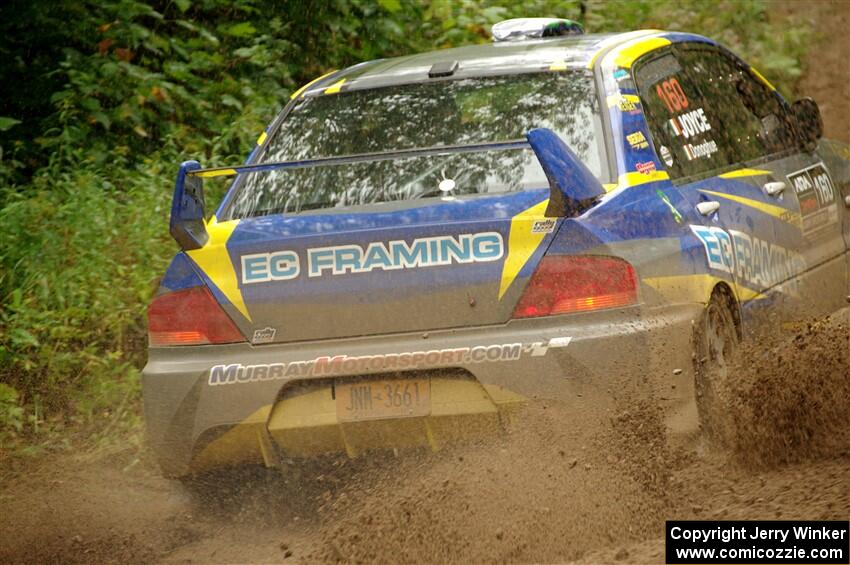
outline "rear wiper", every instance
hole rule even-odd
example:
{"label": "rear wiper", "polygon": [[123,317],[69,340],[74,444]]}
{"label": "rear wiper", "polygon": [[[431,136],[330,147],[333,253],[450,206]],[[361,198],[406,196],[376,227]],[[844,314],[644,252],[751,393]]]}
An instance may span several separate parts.
{"label": "rear wiper", "polygon": [[335,207],[334,203],[326,201],[321,202],[314,202],[301,205],[298,209],[298,212],[318,209],[325,208],[330,208]]}
{"label": "rear wiper", "polygon": [[441,196],[454,196],[451,194],[443,191],[439,189],[435,189],[428,191],[415,195],[413,199],[420,199]]}

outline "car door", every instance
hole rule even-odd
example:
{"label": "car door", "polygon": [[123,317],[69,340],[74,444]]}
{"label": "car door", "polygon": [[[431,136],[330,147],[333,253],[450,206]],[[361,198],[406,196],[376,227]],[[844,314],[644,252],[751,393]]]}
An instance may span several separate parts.
{"label": "car door", "polygon": [[753,255],[754,274],[780,285],[785,299],[784,318],[796,319],[826,314],[841,306],[844,295],[846,268],[844,258],[845,249],[838,197],[832,175],[823,159],[816,151],[807,150],[798,135],[790,109],[769,83],[730,53],[716,46],[697,43],[683,43],[676,46],[677,55],[714,115],[720,119],[723,130],[718,142],[722,141],[728,155],[740,168],[724,176],[736,175],[741,182],[730,195],[712,194],[722,200],[738,197],[736,201],[749,205],[740,198],[749,198],[759,202],[764,212],[772,214],[775,238],[768,248],[761,246],[761,262]]}
{"label": "car door", "polygon": [[[749,155],[742,154],[742,146],[749,140],[736,136],[734,124],[735,114],[726,107],[735,101],[713,99],[701,83],[709,78],[700,74],[693,75],[688,63],[675,47],[667,47],[642,58],[634,67],[635,79],[650,131],[653,145],[671,180],[688,202],[700,211],[701,224],[689,228],[702,244],[708,271],[717,278],[732,279],[737,296],[744,302],[755,304],[773,304],[778,288],[791,277],[789,263],[796,259],[793,253],[776,242],[780,226],[794,211],[790,201],[777,201],[753,183],[747,163]],[[772,256],[776,265],[764,259]]]}

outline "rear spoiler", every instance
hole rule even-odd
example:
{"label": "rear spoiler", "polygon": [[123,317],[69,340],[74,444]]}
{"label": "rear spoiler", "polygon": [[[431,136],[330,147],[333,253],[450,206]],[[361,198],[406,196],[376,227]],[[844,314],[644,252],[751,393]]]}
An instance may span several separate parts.
{"label": "rear spoiler", "polygon": [[205,178],[236,175],[242,173],[267,171],[283,169],[293,169],[340,165],[355,163],[384,161],[410,157],[472,153],[500,150],[515,150],[531,148],[529,143],[525,138],[507,141],[460,145],[449,145],[357,154],[342,156],[237,166],[233,167],[221,167],[191,170],[187,175]]}
{"label": "rear spoiler", "polygon": [[530,130],[524,139],[461,145],[451,145],[357,154],[344,156],[244,165],[228,167],[202,168],[197,161],[187,161],[181,164],[176,181],[171,213],[170,232],[184,251],[203,247],[208,238],[204,221],[203,179],[237,175],[243,173],[342,165],[351,163],[374,162],[430,155],[444,155],[492,151],[532,149],[546,174],[550,187],[550,197],[545,216],[550,217],[574,216],[591,207],[605,192],[601,184],[565,143],[552,130],[541,128]]}

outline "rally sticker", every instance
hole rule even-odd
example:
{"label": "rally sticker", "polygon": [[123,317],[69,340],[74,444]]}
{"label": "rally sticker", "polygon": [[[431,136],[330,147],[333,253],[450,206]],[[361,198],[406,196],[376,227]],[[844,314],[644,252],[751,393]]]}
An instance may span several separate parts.
{"label": "rally sticker", "polygon": [[548,219],[540,220],[535,220],[532,225],[531,232],[534,233],[552,233],[556,226],[556,221],[553,217]]}
{"label": "rally sticker", "polygon": [[639,98],[634,95],[615,94],[607,96],[607,103],[609,107],[617,106],[623,113],[635,114],[639,113],[638,105],[639,103]]}
{"label": "rally sticker", "polygon": [[270,327],[254,330],[253,336],[251,342],[257,344],[268,343],[273,342],[276,334],[276,328]]}
{"label": "rally sticker", "polygon": [[648,162],[640,162],[635,165],[636,170],[640,173],[646,175],[650,175],[656,171],[656,166],[655,162],[650,161]]}
{"label": "rally sticker", "polygon": [[822,162],[805,169],[791,173],[787,177],[795,192],[800,206],[803,233],[808,236],[818,232],[823,228],[835,224],[838,220],[838,207],[835,201],[835,190],[829,174]]}
{"label": "rally sticker", "polygon": [[709,158],[718,151],[718,146],[714,140],[708,140],[695,144],[687,143],[683,145],[684,149],[689,161],[692,160],[702,158]]}
{"label": "rally sticker", "polygon": [[675,135],[688,139],[711,130],[711,126],[702,108],[699,108],[669,119],[669,123]]}
{"label": "rally sticker", "polygon": [[662,145],[659,150],[662,159],[667,166],[670,167],[674,164],[674,160],[673,156],[671,152],[667,147]]}
{"label": "rally sticker", "polygon": [[488,345],[361,356],[338,355],[332,356],[322,356],[309,360],[253,365],[231,364],[214,366],[209,370],[208,382],[210,386],[234,384],[262,381],[312,377],[336,376],[378,371],[410,370],[518,360],[524,357],[544,357],[549,350],[567,347],[571,341],[571,337],[564,336],[530,343],[492,344]]}
{"label": "rally sticker", "polygon": [[633,133],[626,136],[626,138],[630,145],[634,149],[643,149],[648,148],[648,143],[644,135],[641,131],[637,131]]}

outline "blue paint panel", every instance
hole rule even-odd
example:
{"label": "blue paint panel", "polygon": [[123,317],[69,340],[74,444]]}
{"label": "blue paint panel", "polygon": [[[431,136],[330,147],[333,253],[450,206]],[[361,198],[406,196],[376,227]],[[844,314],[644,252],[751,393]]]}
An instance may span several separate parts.
{"label": "blue paint panel", "polygon": [[171,292],[184,289],[204,285],[191,261],[182,251],[173,258],[160,283],[160,290],[171,291]]}
{"label": "blue paint panel", "polygon": [[[250,305],[276,302],[281,299],[281,284],[286,284],[287,299],[295,302],[314,301],[321,297],[334,302],[379,302],[416,293],[436,292],[449,288],[493,283],[500,280],[504,259],[510,251],[509,246],[511,219],[517,214],[543,201],[550,191],[545,189],[488,197],[451,201],[383,213],[373,212],[295,216],[276,215],[241,221],[227,244],[235,271],[241,275],[242,267],[239,263],[241,255],[289,250],[298,253],[302,275],[284,282],[239,284],[245,300]],[[378,269],[368,272],[308,277],[308,249],[352,245],[365,248],[372,242],[407,241],[422,238],[482,233],[495,232],[502,236],[504,255],[499,261],[388,270]],[[530,274],[554,234],[547,234],[519,277]]]}
{"label": "blue paint panel", "polygon": [[678,32],[668,32],[663,34],[663,37],[674,43],[681,42],[688,42],[703,43],[713,45],[717,45],[719,44],[715,41],[706,37],[690,33]]}

